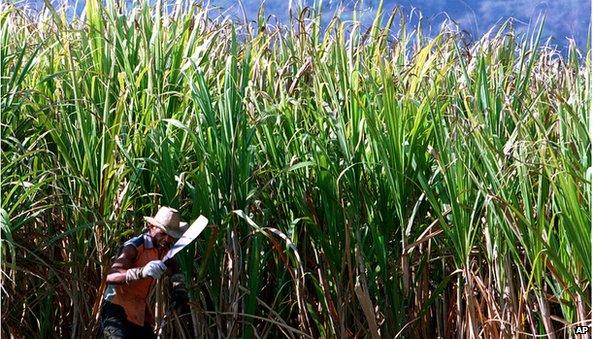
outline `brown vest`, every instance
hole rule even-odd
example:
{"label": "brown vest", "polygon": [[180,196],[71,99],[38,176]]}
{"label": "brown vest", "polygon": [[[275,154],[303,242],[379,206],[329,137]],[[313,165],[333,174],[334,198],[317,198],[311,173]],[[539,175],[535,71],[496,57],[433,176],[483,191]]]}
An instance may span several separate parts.
{"label": "brown vest", "polygon": [[[151,278],[146,278],[134,282],[115,285],[116,284],[109,284],[105,292],[104,299],[123,307],[126,313],[128,321],[141,326],[145,326],[146,313],[150,313],[150,308],[148,304],[148,296],[155,280]],[[124,246],[132,245],[137,249],[137,255],[135,260],[130,268],[142,267],[150,261],[159,259],[157,250],[154,246],[150,237],[145,233],[126,242]]]}

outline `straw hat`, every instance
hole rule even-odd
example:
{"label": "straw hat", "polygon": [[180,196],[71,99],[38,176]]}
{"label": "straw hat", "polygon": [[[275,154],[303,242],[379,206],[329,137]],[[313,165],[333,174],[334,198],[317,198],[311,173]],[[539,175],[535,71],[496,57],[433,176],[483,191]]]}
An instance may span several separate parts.
{"label": "straw hat", "polygon": [[177,210],[170,207],[162,206],[164,207],[160,207],[158,211],[154,217],[149,217],[145,216],[144,218],[148,223],[157,227],[165,231],[169,235],[175,238],[180,238],[188,228],[187,222],[180,221],[179,214]]}

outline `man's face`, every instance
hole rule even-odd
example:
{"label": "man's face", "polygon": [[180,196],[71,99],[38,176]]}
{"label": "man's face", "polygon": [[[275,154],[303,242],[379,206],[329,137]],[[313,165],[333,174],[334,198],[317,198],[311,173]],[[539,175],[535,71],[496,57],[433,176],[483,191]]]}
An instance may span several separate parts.
{"label": "man's face", "polygon": [[174,238],[170,236],[163,230],[157,227],[151,226],[150,233],[151,236],[156,247],[161,250],[170,248],[174,241]]}

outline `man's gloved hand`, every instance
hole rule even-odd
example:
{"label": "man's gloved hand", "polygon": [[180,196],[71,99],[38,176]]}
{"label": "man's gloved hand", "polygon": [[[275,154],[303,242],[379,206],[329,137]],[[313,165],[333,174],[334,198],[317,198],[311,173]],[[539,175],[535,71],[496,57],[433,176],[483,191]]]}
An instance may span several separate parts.
{"label": "man's gloved hand", "polygon": [[142,274],[144,278],[151,277],[154,279],[158,279],[166,270],[167,268],[163,261],[159,260],[155,260],[148,262],[142,269]]}
{"label": "man's gloved hand", "polygon": [[154,279],[158,279],[163,273],[167,268],[165,264],[160,260],[155,260],[148,262],[145,266],[136,268],[128,269],[126,273],[126,283],[127,283],[145,278],[151,277]]}

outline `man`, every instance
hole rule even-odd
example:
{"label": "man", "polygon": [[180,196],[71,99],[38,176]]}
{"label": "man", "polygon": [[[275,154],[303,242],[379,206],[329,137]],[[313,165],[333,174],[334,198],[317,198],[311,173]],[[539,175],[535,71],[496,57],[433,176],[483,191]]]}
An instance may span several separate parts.
{"label": "man", "polygon": [[171,274],[171,302],[177,307],[182,307],[187,304],[188,298],[182,275],[172,259],[168,260],[166,264],[161,260],[167,252],[173,243],[175,238],[180,238],[188,227],[186,222],[180,222],[178,210],[168,207],[161,207],[154,217],[143,217],[147,223],[147,232],[131,239],[125,243],[119,256],[115,261],[106,279],[107,287],[104,294],[104,302],[101,313],[101,327],[105,338],[156,338],[153,330],[154,319],[148,303],[148,296],[157,279],[168,270]]}

